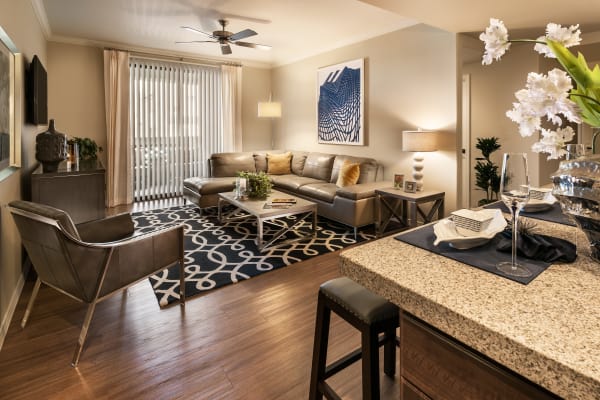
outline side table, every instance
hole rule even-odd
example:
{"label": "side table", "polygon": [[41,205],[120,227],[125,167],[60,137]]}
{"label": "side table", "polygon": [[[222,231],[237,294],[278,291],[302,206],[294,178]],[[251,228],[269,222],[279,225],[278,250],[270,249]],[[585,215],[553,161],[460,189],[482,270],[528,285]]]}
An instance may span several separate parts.
{"label": "side table", "polygon": [[[376,206],[377,214],[377,223],[376,228],[377,236],[381,236],[385,231],[391,219],[395,217],[403,228],[412,228],[417,226],[419,215],[422,219],[423,223],[430,223],[437,211],[437,219],[444,218],[444,206],[445,192],[437,191],[421,191],[414,193],[405,192],[401,189],[390,189],[379,189],[375,190],[377,198]],[[425,213],[420,206],[425,203],[433,203],[428,213]],[[382,214],[385,209],[390,213],[386,216]]]}

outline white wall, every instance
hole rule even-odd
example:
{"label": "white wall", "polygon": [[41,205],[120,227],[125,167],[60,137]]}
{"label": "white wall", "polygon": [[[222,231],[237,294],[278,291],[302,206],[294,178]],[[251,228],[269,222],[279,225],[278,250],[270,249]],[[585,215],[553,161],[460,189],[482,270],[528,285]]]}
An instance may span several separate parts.
{"label": "white wall", "polygon": [[[456,141],[457,97],[456,38],[454,34],[425,25],[417,25],[274,69],[272,85],[274,95],[282,102],[283,118],[275,121],[276,147],[373,157],[384,165],[386,179],[390,181],[395,173],[410,175],[412,166],[412,153],[402,152],[401,130],[420,128],[440,130],[443,137],[443,145],[438,152],[425,154],[425,188],[446,191],[446,212],[456,209],[457,181]],[[318,144],[316,127],[317,75],[318,68],[358,58],[365,58],[365,117],[366,139],[365,146],[330,145]]]}

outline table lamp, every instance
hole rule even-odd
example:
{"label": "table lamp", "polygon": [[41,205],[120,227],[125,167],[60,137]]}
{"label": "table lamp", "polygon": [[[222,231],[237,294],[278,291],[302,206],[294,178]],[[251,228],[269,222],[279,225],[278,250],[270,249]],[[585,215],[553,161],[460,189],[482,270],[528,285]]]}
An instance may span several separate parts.
{"label": "table lamp", "polygon": [[415,131],[402,131],[402,150],[407,151],[414,152],[413,159],[413,169],[412,176],[416,183],[417,191],[423,191],[423,175],[422,171],[424,167],[423,161],[424,157],[423,152],[431,152],[437,150],[437,135],[436,131],[419,130]]}

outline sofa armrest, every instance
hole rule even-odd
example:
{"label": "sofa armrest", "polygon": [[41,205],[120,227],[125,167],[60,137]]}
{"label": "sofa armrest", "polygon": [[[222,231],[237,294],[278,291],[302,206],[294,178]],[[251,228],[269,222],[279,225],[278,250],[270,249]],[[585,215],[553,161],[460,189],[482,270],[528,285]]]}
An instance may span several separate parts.
{"label": "sofa armrest", "polygon": [[388,188],[390,187],[390,182],[384,181],[376,181],[378,182],[373,182],[357,184],[338,188],[335,195],[352,200],[358,200],[376,196],[375,195],[375,190],[379,189]]}

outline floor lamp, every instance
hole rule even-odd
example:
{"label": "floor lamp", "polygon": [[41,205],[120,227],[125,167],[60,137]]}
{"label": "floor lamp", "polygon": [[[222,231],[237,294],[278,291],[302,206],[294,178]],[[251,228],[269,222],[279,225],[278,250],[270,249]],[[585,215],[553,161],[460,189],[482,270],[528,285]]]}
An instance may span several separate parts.
{"label": "floor lamp", "polygon": [[[268,102],[259,102],[258,105],[258,114],[257,114],[259,118],[280,118],[282,114],[281,102],[273,102],[270,94]],[[271,148],[274,149],[274,136],[272,122],[271,125]]]}
{"label": "floor lamp", "polygon": [[417,131],[403,131],[402,142],[402,150],[407,151],[414,152],[413,159],[413,168],[412,177],[416,183],[417,191],[423,191],[423,174],[424,162],[423,164],[424,157],[423,152],[429,152],[436,151],[438,146],[437,139],[437,133],[434,131],[419,130]]}

